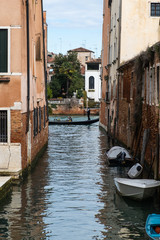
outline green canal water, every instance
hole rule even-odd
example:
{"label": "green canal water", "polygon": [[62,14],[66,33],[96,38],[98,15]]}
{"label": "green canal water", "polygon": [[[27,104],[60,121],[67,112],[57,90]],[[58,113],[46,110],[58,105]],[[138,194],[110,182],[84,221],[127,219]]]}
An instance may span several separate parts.
{"label": "green canal water", "polygon": [[122,198],[116,193],[113,178],[119,176],[125,177],[128,169],[124,168],[109,168],[106,164],[106,157],[105,153],[109,146],[107,137],[105,132],[99,128],[98,122],[89,126],[49,126],[49,142],[47,150],[44,155],[39,161],[36,167],[32,173],[21,186],[14,186],[13,191],[9,198],[4,202],[0,204],[0,239],[17,240],[38,240],[42,239],[53,240],[103,240],[107,239],[117,240],[124,239],[128,240],[133,239],[145,240],[148,239],[145,233],[145,221],[149,213],[159,213],[160,209],[160,204],[158,199],[154,198],[144,202],[136,202]]}

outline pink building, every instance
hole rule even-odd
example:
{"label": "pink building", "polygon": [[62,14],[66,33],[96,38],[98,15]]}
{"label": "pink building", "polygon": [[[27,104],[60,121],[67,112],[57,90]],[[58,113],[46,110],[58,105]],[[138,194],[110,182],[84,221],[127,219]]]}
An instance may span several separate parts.
{"label": "pink building", "polygon": [[0,1],[0,174],[8,174],[18,176],[29,166],[31,165],[41,151],[47,145],[48,137],[47,99],[46,92],[46,73],[44,29],[43,10],[43,4],[41,0],[13,0],[9,0],[5,1]]}

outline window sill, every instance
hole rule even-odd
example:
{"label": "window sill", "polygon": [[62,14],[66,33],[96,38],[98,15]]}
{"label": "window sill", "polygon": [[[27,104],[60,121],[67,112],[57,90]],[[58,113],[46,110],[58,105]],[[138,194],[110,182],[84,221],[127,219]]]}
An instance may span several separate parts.
{"label": "window sill", "polygon": [[88,92],[95,92],[95,90],[88,90]]}
{"label": "window sill", "polygon": [[17,72],[7,72],[3,73],[5,72],[0,72],[0,76],[2,77],[3,76],[21,76],[22,74],[23,73]]}

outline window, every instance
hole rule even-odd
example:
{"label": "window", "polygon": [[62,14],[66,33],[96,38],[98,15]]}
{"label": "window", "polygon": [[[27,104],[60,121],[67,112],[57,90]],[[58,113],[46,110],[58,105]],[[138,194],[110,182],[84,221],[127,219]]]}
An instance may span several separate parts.
{"label": "window", "polygon": [[89,89],[94,89],[94,78],[95,77],[91,76],[89,78]]}
{"label": "window", "polygon": [[45,129],[46,123],[46,106],[44,104],[44,115],[43,116],[44,120],[43,125]]}
{"label": "window", "polygon": [[41,132],[41,107],[39,107],[39,132]]}
{"label": "window", "polygon": [[88,56],[85,56],[85,61],[88,61]]}
{"label": "window", "polygon": [[35,137],[38,133],[38,108],[34,108],[34,113],[33,117],[34,125],[33,132],[34,130],[34,135]]}
{"label": "window", "polygon": [[42,59],[41,52],[41,36],[39,33],[36,37],[36,61],[40,61]]}
{"label": "window", "polygon": [[151,16],[160,16],[160,3],[151,3]]}
{"label": "window", "polygon": [[7,142],[8,140],[7,125],[7,111],[0,111],[0,142]]}
{"label": "window", "polygon": [[6,29],[0,29],[0,72],[4,72],[2,73],[8,72],[8,30]]}
{"label": "window", "polygon": [[99,63],[88,63],[87,66],[87,70],[99,70]]}

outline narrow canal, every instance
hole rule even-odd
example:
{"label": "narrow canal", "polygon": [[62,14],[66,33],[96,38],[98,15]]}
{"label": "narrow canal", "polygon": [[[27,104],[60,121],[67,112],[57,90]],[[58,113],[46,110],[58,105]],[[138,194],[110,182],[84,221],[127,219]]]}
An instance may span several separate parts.
{"label": "narrow canal", "polygon": [[47,151],[38,163],[32,174],[26,180],[21,186],[14,186],[11,196],[4,202],[0,204],[0,239],[19,240],[37,240],[41,239],[58,240],[101,240],[110,239],[114,240],[125,239],[136,239],[143,240],[147,239],[144,228],[147,215],[154,212],[158,213],[160,208],[158,201],[152,199],[144,203],[140,203],[122,199],[115,191],[113,180],[115,176],[125,176],[127,169],[121,168],[108,168],[105,162],[106,160],[105,152],[108,146],[106,133],[98,127],[98,122],[90,126],[49,126],[49,143]]}

